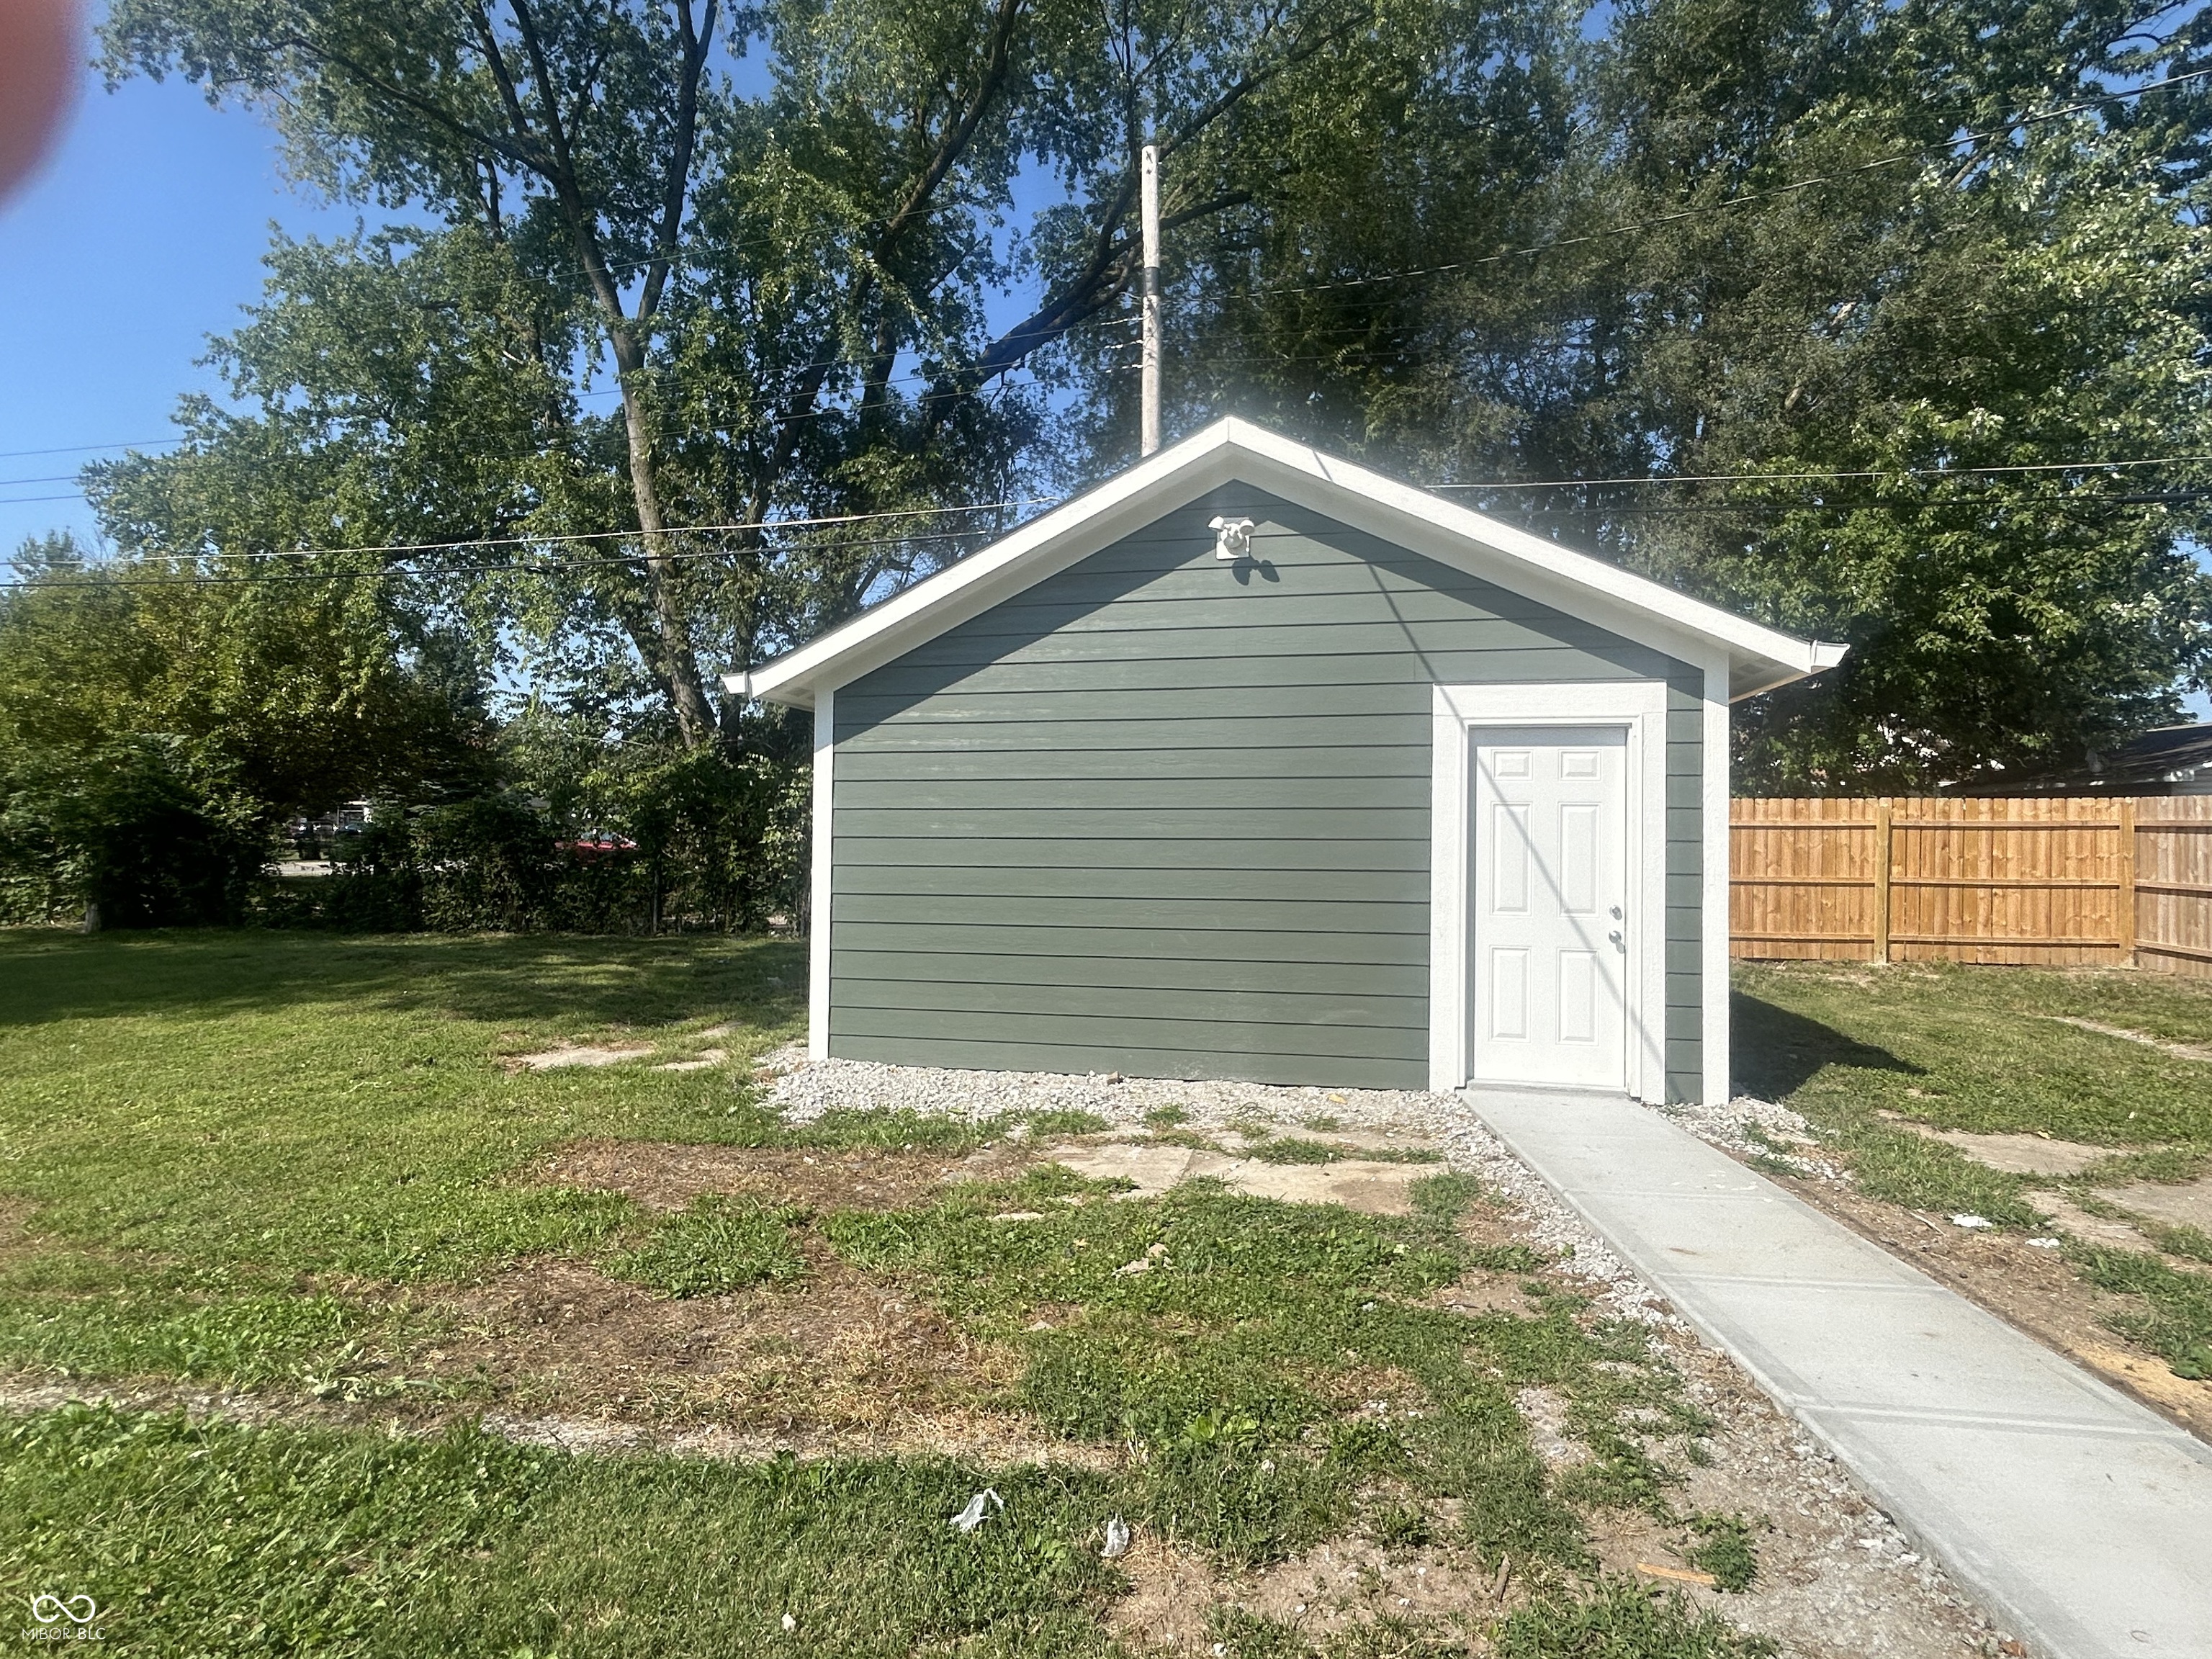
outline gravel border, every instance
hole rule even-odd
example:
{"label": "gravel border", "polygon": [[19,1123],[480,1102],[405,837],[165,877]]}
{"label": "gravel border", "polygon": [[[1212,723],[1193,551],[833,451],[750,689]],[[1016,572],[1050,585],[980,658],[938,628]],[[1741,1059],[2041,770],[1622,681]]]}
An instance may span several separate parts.
{"label": "gravel border", "polygon": [[[1778,1158],[1797,1175],[1838,1185],[1850,1185],[1852,1178],[1845,1169],[1819,1155],[1820,1139],[1804,1117],[1790,1108],[1749,1096],[1738,1096],[1722,1105],[1674,1103],[1658,1109],[1692,1133],[1723,1150],[1747,1157]],[[1776,1142],[1787,1148],[1778,1152]]]}

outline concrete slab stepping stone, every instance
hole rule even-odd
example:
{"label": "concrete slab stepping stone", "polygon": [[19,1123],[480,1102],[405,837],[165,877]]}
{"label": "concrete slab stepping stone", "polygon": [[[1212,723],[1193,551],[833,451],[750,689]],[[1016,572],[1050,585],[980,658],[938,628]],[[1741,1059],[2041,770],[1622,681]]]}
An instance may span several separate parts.
{"label": "concrete slab stepping stone", "polygon": [[702,1051],[698,1057],[692,1060],[665,1062],[653,1067],[658,1071],[686,1073],[710,1068],[723,1062],[727,1057],[726,1050],[718,1048],[710,1048]]}
{"label": "concrete slab stepping stone", "polygon": [[2063,1016],[2041,1016],[2055,1023],[2061,1023],[2097,1034],[2153,1048],[2176,1057],[2205,1062],[2212,1062],[2212,1046],[2171,1041],[2146,1033],[2076,1017]]}
{"label": "concrete slab stepping stone", "polygon": [[1325,1165],[1287,1165],[1255,1163],[1243,1165],[1227,1179],[1236,1191],[1294,1203],[1335,1203],[1359,1212],[1375,1215],[1408,1215],[1413,1210],[1408,1189],[1413,1182],[1439,1172],[1437,1165],[1343,1158]]}
{"label": "concrete slab stepping stone", "polygon": [[538,1054],[516,1057],[508,1063],[512,1068],[538,1072],[577,1066],[604,1066],[652,1053],[652,1045],[595,1046],[563,1046]]}
{"label": "concrete slab stepping stone", "polygon": [[1045,1157],[1091,1180],[1127,1179],[1135,1184],[1129,1196],[1158,1196],[1184,1180],[1211,1177],[1247,1194],[1300,1203],[1334,1203],[1368,1214],[1401,1215],[1411,1213],[1410,1185],[1437,1172],[1435,1165],[1348,1158],[1322,1164],[1277,1164],[1199,1149],[1172,1146],[1115,1143],[1099,1146],[1067,1146],[1048,1151]]}
{"label": "concrete slab stepping stone", "polygon": [[2099,1195],[2118,1206],[2172,1224],[2188,1226],[2212,1233],[2212,1176],[2182,1184],[2164,1184],[2140,1182],[2100,1191]]}
{"label": "concrete slab stepping stone", "polygon": [[2029,1205],[2050,1218],[2054,1227],[2084,1242],[2137,1250],[2149,1251],[2155,1248],[2147,1237],[2128,1223],[2091,1215],[2062,1194],[2047,1190],[2033,1190],[2023,1195]]}
{"label": "concrete slab stepping stone", "polygon": [[2112,1155],[2111,1148],[2063,1141],[2031,1134],[1983,1133],[1913,1127],[1922,1133],[1957,1148],[1976,1161],[2002,1171],[2032,1176],[2071,1176]]}
{"label": "concrete slab stepping stone", "polygon": [[1194,1177],[1223,1178],[1244,1162],[1219,1152],[1169,1145],[1114,1143],[1097,1146],[1064,1146],[1044,1152],[1046,1161],[1059,1163],[1085,1179],[1101,1181],[1121,1179],[1134,1183],[1131,1196],[1156,1197],[1182,1181]]}

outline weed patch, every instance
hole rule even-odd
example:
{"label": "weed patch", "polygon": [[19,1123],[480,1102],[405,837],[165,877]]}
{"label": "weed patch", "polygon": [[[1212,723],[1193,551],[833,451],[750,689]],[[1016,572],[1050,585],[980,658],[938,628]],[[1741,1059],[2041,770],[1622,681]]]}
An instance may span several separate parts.
{"label": "weed patch", "polygon": [[2148,1253],[2069,1243],[2066,1256],[2091,1283],[2108,1291],[2142,1297],[2148,1305],[2146,1312],[2114,1315],[2110,1322],[2113,1329],[2166,1359],[2176,1374],[2191,1379],[2212,1378],[2212,1276],[2173,1268]]}
{"label": "weed patch", "polygon": [[803,1275],[806,1264],[792,1236],[792,1225],[804,1218],[804,1212],[714,1195],[702,1195],[687,1210],[658,1222],[642,1245],[610,1258],[607,1269],[615,1276],[681,1298],[727,1294],[757,1284],[789,1282]]}
{"label": "weed patch", "polygon": [[[1553,1296],[1538,1319],[1466,1316],[1424,1304],[1430,1294],[1474,1268],[1528,1273],[1537,1265],[1523,1247],[1477,1247],[1452,1225],[1478,1188],[1451,1173],[1418,1184],[1415,1215],[1389,1218],[1236,1195],[1198,1182],[1157,1199],[1101,1201],[1096,1189],[1054,1168],[1013,1185],[956,1192],[928,1211],[902,1214],[838,1213],[824,1219],[825,1237],[855,1267],[908,1279],[944,1307],[1020,1346],[1027,1358],[1017,1401],[1055,1432],[1072,1438],[1131,1443],[1143,1450],[1143,1516],[1164,1531],[1243,1563],[1278,1559],[1346,1525],[1366,1482],[1386,1474],[1414,1498],[1456,1499],[1461,1538],[1493,1561],[1507,1553],[1580,1562],[1583,1533],[1570,1503],[1666,1511],[1661,1492],[1669,1479],[1622,1425],[1623,1412],[1642,1412],[1661,1434],[1695,1434],[1705,1427],[1632,1327],[1584,1324],[1580,1298]],[[1512,1391],[1537,1382],[1560,1388],[1595,1456],[1556,1484],[1530,1445]],[[1380,1375],[1399,1378],[1397,1401],[1346,1421],[1346,1407]]]}
{"label": "weed patch", "polygon": [[1512,1613],[1498,1629],[1492,1650],[1498,1659],[1771,1659],[1778,1650],[1770,1640],[1738,1632],[1714,1613],[1695,1612],[1678,1594],[1652,1592],[1615,1583],[1595,1600],[1573,1604],[1548,1595]]}
{"label": "weed patch", "polygon": [[1692,1565],[1714,1575],[1719,1589],[1735,1594],[1748,1589],[1757,1577],[1758,1565],[1750,1522],[1741,1516],[1706,1513],[1688,1516],[1687,1525],[1703,1541],[1687,1553]]}
{"label": "weed patch", "polygon": [[1298,1137],[1270,1137],[1248,1146],[1244,1155],[1261,1162],[1284,1164],[1323,1164],[1351,1159],[1370,1162],[1423,1164],[1441,1163],[1443,1155],[1431,1149],[1364,1149],[1322,1142]]}

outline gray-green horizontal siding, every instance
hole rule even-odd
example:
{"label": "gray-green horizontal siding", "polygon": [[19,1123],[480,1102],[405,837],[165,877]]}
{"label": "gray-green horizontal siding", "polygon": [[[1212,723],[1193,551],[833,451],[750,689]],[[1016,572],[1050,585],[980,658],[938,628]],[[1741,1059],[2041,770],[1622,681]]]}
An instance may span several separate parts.
{"label": "gray-green horizontal siding", "polygon": [[[947,1066],[1227,1077],[1328,1085],[1421,1087],[1426,1084],[1431,685],[1663,678],[1669,681],[1668,1069],[1697,1085],[1698,721],[1696,676],[1661,653],[1272,498],[1234,487],[1161,520],[837,690],[830,1046],[838,1056]],[[1219,512],[1255,518],[1257,566],[1217,562],[1205,520]]]}
{"label": "gray-green horizontal siding", "polygon": [[1703,1097],[1702,940],[1703,936],[1702,679],[1684,669],[1669,676],[1668,703],[1668,797],[1666,815],[1668,888],[1664,1067],[1669,1099],[1695,1101]]}

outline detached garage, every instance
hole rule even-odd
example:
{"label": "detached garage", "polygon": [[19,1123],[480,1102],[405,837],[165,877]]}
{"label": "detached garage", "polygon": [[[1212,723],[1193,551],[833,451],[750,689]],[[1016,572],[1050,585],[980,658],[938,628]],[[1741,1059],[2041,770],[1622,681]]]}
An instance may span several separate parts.
{"label": "detached garage", "polygon": [[1654,1101],[1727,1097],[1728,704],[1832,665],[1842,649],[1799,641],[1246,423],[1224,420],[786,657],[726,683],[731,692],[812,709],[815,734],[811,1045],[813,1054],[908,1064],[1445,1091],[1465,1085],[1600,1088]]}

